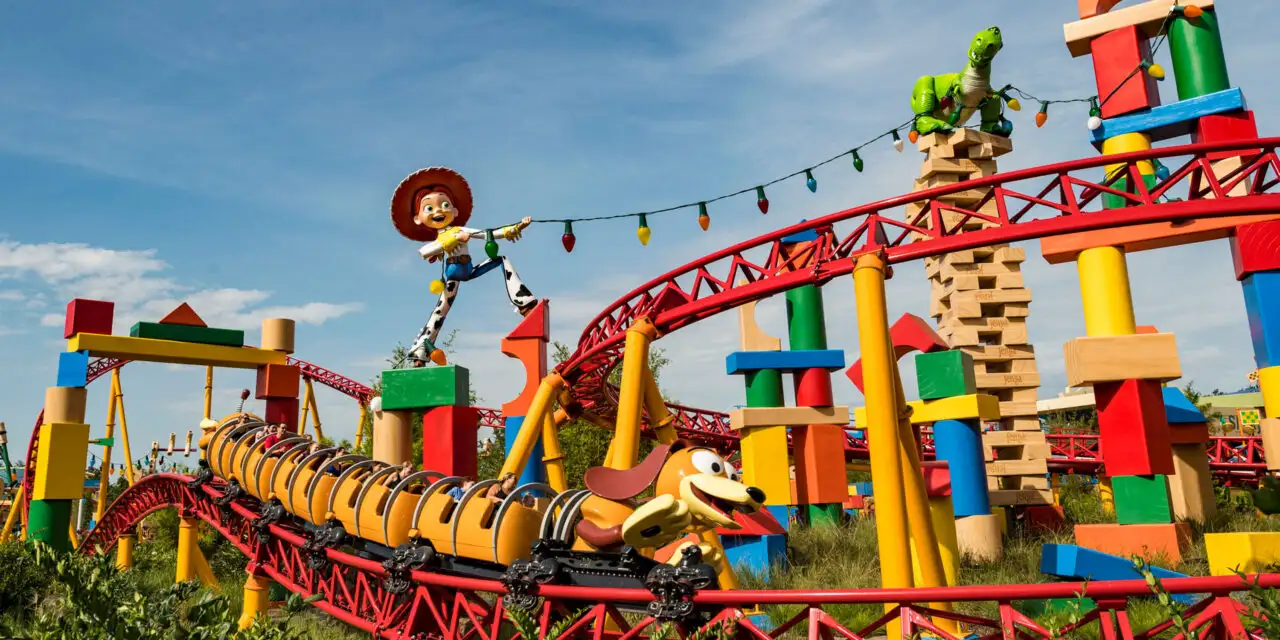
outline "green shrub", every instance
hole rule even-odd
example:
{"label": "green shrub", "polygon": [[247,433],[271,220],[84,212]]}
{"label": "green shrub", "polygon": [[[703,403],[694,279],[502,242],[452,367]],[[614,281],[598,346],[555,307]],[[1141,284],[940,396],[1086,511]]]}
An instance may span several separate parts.
{"label": "green shrub", "polygon": [[18,541],[0,543],[0,612],[15,618],[24,617],[50,583],[50,577],[39,569],[30,550]]}

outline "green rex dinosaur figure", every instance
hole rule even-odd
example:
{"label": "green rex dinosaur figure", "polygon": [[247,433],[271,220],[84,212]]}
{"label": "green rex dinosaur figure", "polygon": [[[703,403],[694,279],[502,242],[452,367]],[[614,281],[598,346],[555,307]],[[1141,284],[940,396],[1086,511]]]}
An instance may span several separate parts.
{"label": "green rex dinosaur figure", "polygon": [[946,132],[964,124],[976,110],[982,112],[981,131],[1006,136],[1012,132],[1012,124],[1003,117],[1000,97],[992,92],[990,79],[991,63],[1003,45],[1000,29],[995,26],[977,33],[968,49],[968,61],[961,73],[955,73],[921,77],[914,84],[911,103],[915,116],[915,130],[924,135],[939,131]]}

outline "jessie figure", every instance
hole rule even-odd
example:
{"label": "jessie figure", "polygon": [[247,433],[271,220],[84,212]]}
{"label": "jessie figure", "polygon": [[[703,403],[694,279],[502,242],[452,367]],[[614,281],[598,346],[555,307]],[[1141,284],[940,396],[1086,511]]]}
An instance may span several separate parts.
{"label": "jessie figure", "polygon": [[[409,356],[417,366],[423,366],[429,360],[444,365],[444,354],[434,345],[450,309],[459,292],[459,284],[481,276],[500,266],[504,274],[508,298],[519,313],[527,314],[538,301],[520,279],[509,260],[502,256],[495,256],[477,264],[473,262],[467,245],[470,239],[485,239],[486,231],[465,227],[472,210],[473,198],[468,182],[458,173],[445,167],[432,167],[417,171],[403,180],[394,192],[391,203],[391,219],[397,230],[408,239],[426,243],[418,250],[423,259],[433,262],[443,259],[442,290],[439,282],[432,282],[432,292],[441,295],[427,323],[422,328],[409,351]],[[493,237],[516,241],[532,220],[526,216],[520,222],[492,230]]]}

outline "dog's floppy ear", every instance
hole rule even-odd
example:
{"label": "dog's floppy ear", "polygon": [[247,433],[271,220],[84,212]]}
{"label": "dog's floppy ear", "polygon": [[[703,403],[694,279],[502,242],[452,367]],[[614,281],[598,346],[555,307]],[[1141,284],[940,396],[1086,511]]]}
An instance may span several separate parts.
{"label": "dog's floppy ear", "polygon": [[657,445],[641,464],[626,470],[620,470],[607,467],[593,467],[584,474],[584,481],[588,489],[594,494],[606,499],[620,501],[632,498],[644,492],[656,479],[670,453],[672,445]]}

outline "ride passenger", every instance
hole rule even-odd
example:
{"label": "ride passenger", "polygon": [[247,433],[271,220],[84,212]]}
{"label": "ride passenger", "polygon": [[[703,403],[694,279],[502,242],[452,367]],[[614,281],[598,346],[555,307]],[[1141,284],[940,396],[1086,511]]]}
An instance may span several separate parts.
{"label": "ride passenger", "polygon": [[494,502],[500,503],[504,500],[516,489],[518,481],[516,474],[510,472],[505,474],[500,478],[499,483],[490,487],[486,494],[487,498]]}
{"label": "ride passenger", "polygon": [[456,501],[460,501],[466,492],[475,484],[475,480],[468,478],[463,480],[460,484],[456,485],[449,489],[446,493]]}

